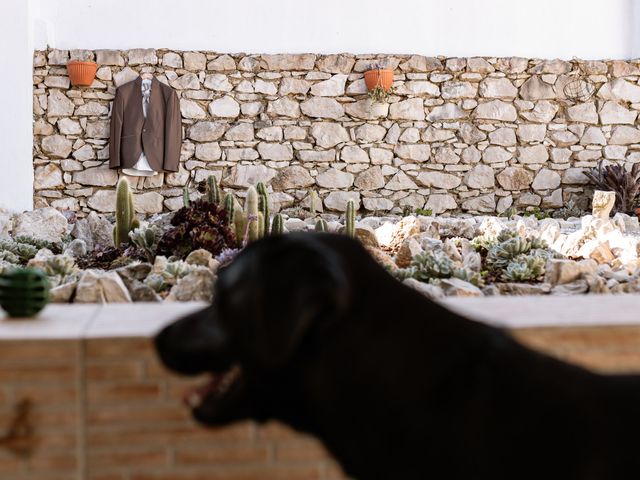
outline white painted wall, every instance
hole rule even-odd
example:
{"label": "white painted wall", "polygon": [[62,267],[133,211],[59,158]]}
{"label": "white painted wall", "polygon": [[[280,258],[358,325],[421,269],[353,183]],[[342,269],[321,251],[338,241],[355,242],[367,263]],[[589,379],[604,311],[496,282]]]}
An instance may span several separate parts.
{"label": "white painted wall", "polygon": [[0,76],[0,208],[20,211],[33,208],[32,126],[32,54],[33,50],[30,32],[29,17],[29,0],[0,0],[0,43],[3,47],[3,70]]}
{"label": "white painted wall", "polygon": [[311,52],[316,53],[411,53],[454,56],[518,56],[548,58],[628,58],[632,55],[631,29],[633,4],[640,0],[407,0],[400,1],[364,0],[246,0],[239,2],[208,0],[33,0],[37,19],[36,48],[44,48],[47,44],[59,48],[105,48],[166,47],[176,49],[204,49],[226,52],[273,53]]}

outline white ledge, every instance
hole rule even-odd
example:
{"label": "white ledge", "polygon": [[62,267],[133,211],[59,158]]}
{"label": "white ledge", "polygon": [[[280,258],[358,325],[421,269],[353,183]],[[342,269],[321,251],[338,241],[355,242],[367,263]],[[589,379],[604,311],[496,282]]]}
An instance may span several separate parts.
{"label": "white ledge", "polygon": [[[469,298],[448,297],[440,303],[466,317],[508,329],[544,327],[617,326],[640,325],[640,295],[623,295],[532,296],[504,296]],[[0,312],[0,340],[79,339],[132,337],[149,338],[167,324],[206,305],[199,302],[179,303],[163,303],[49,305],[36,319],[8,319]],[[428,312],[424,312],[426,321],[428,321]]]}

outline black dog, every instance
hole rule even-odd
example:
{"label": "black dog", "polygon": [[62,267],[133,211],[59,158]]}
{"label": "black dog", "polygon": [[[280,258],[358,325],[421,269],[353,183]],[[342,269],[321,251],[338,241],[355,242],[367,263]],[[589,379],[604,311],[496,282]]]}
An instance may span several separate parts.
{"label": "black dog", "polygon": [[208,425],[221,425],[243,419],[277,419],[320,438],[349,474],[359,480],[454,479],[466,480],[633,479],[640,477],[640,377],[598,375],[525,348],[503,331],[459,316],[394,280],[355,240],[329,234],[291,234],[265,239],[246,248],[229,267],[220,272],[213,306],[168,326],[156,339],[158,354],[168,367],[183,374],[212,373],[212,380],[186,397],[196,419]]}

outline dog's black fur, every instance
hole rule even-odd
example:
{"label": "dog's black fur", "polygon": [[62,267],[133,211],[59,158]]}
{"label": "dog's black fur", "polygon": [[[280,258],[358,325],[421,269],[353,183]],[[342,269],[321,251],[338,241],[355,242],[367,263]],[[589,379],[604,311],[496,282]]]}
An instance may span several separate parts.
{"label": "dog's black fur", "polygon": [[291,234],[265,239],[246,248],[231,265],[220,272],[213,306],[168,326],[155,339],[160,357],[168,367],[180,373],[223,372],[236,362],[242,366],[242,374],[225,395],[209,394],[193,413],[198,420],[208,425],[221,425],[243,419],[278,420],[319,437],[351,476],[359,480],[383,479],[538,480],[606,480],[638,478],[640,474],[640,376],[602,376],[523,347],[502,330],[463,318],[397,282],[356,242],[343,236],[323,234]]}

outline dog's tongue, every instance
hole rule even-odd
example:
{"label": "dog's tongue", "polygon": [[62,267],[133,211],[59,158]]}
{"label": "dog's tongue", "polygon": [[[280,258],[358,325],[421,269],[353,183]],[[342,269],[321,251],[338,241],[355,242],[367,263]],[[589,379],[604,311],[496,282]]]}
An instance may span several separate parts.
{"label": "dog's tongue", "polygon": [[195,387],[191,388],[184,393],[183,398],[183,403],[188,407],[193,408],[197,408],[208,394],[218,389],[222,376],[212,376],[207,382]]}

